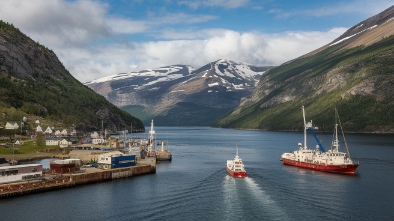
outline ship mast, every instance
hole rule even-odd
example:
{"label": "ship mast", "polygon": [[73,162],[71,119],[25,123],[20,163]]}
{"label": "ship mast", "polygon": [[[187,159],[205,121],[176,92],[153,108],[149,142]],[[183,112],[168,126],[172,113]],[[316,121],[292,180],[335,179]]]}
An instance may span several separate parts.
{"label": "ship mast", "polygon": [[155,133],[153,124],[153,120],[152,118],[151,124],[151,128],[149,132],[149,147],[148,152],[152,152],[154,150],[155,140]]}
{"label": "ship mast", "polygon": [[339,148],[338,134],[337,131],[338,125],[336,122],[335,127],[335,137],[333,147],[334,145],[334,151],[338,152]]}
{"label": "ship mast", "polygon": [[307,127],[306,123],[305,116],[304,106],[302,106],[303,115],[304,127],[304,149],[307,149],[307,146],[306,141],[307,143],[306,138],[306,131]]}
{"label": "ship mast", "polygon": [[339,122],[339,126],[340,126],[343,138],[344,143],[348,154],[349,159],[350,158],[350,154],[349,149],[347,144],[346,139],[344,135],[344,133],[341,122],[337,109],[335,108],[336,117],[337,117]]}
{"label": "ship mast", "polygon": [[238,147],[236,142],[236,157],[238,157]]}

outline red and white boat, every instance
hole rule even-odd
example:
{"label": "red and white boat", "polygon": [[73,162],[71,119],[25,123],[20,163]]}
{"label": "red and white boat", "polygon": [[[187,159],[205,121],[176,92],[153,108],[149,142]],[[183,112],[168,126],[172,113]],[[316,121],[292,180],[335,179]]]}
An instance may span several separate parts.
{"label": "red and white boat", "polygon": [[[305,120],[305,114],[304,107],[302,107],[303,112],[304,126],[304,147],[300,142],[298,145],[298,150],[288,153],[282,154],[281,159],[285,165],[289,165],[299,167],[321,171],[345,174],[354,174],[356,169],[360,164],[350,158],[350,154],[346,144],[347,153],[339,151],[338,131],[337,129],[339,124],[335,124],[334,138],[331,149],[326,152],[319,140],[314,132],[316,128],[312,127],[312,121],[307,124]],[[307,148],[306,141],[306,131],[308,128],[311,131],[315,138],[318,144],[315,150]],[[337,112],[335,109],[336,116],[338,116]],[[345,145],[346,141],[344,137]]]}
{"label": "red and white boat", "polygon": [[241,158],[239,158],[238,153],[238,147],[237,147],[236,151],[236,155],[234,159],[235,160],[227,160],[227,167],[226,167],[229,174],[234,177],[238,177],[242,178],[247,176],[247,174],[244,168],[244,165]]}

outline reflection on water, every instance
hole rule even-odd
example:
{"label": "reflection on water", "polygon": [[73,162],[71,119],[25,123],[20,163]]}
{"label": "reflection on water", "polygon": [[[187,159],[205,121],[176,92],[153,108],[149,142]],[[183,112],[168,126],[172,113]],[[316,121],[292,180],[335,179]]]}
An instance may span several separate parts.
{"label": "reflection on water", "polygon": [[54,160],[55,160],[57,159],[49,158],[47,159],[42,159],[38,161],[37,161],[34,163],[42,164],[44,169],[49,169],[50,167],[50,162]]}

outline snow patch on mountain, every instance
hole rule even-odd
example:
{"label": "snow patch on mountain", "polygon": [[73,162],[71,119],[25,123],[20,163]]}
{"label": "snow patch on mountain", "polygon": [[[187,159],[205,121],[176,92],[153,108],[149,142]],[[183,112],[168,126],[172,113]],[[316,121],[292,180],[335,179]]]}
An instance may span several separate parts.
{"label": "snow patch on mountain", "polygon": [[[145,78],[146,81],[150,79],[149,77],[153,77],[158,78],[148,84],[150,85],[155,84],[155,83],[163,81],[171,81],[185,76],[184,74],[178,73],[185,67],[183,66],[167,66],[169,67],[164,67],[152,69],[147,69],[142,71],[136,72],[122,73],[105,77],[101,78],[85,83],[85,85],[86,85],[111,81],[124,80],[131,78],[138,77],[146,76],[149,78]],[[185,66],[188,70],[188,74],[192,73],[195,70],[190,66]]]}
{"label": "snow patch on mountain", "polygon": [[216,83],[208,84],[209,87],[218,86],[219,84],[217,81]]}
{"label": "snow patch on mountain", "polygon": [[203,78],[211,78],[215,79],[216,83],[214,83],[211,81],[209,82],[208,87],[218,86],[222,86],[226,87],[227,91],[240,90],[245,90],[246,88],[250,88],[257,84],[261,75],[262,75],[267,71],[260,71],[252,70],[253,66],[245,63],[239,62],[230,61],[225,59],[221,59],[211,63],[207,70],[202,70],[199,76]]}
{"label": "snow patch on mountain", "polygon": [[240,90],[244,89],[244,85],[243,84],[235,85],[237,84],[232,84],[235,89]]}
{"label": "snow patch on mountain", "polygon": [[389,22],[394,19],[394,17],[392,18],[391,18],[385,22],[385,23]]}
{"label": "snow patch on mountain", "polygon": [[[355,36],[364,32],[372,29],[378,26],[376,25],[374,25],[359,32],[350,36],[343,38],[329,45],[330,46],[332,46],[340,43],[346,40]],[[356,28],[363,26],[361,25],[357,27]]]}
{"label": "snow patch on mountain", "polygon": [[265,72],[256,72],[250,69],[250,65],[240,62],[229,61],[224,59],[219,59],[215,64],[214,68],[215,72],[221,76],[224,76],[232,78],[245,79],[255,79],[255,76],[263,74]]}

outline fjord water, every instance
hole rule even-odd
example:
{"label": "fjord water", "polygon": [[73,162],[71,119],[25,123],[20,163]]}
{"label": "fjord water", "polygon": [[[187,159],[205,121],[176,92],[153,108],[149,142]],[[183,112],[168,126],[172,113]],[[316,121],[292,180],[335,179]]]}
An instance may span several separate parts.
{"label": "fjord water", "polygon": [[[341,175],[303,169],[283,165],[279,159],[282,153],[295,150],[298,143],[303,141],[303,133],[234,130],[203,127],[155,127],[157,141],[168,140],[168,146],[173,155],[173,162],[159,162],[155,174],[80,186],[72,188],[0,200],[0,212],[1,220],[394,220],[394,135],[347,135],[346,138],[351,152],[351,156],[360,162],[357,175]],[[230,177],[225,168],[227,160],[234,158],[237,144],[239,155],[243,160],[249,177],[243,179]],[[331,143],[332,134],[317,134],[326,149]],[[308,146],[314,149],[315,143],[314,138],[308,135]],[[133,134],[133,137],[148,137],[144,134]]]}

